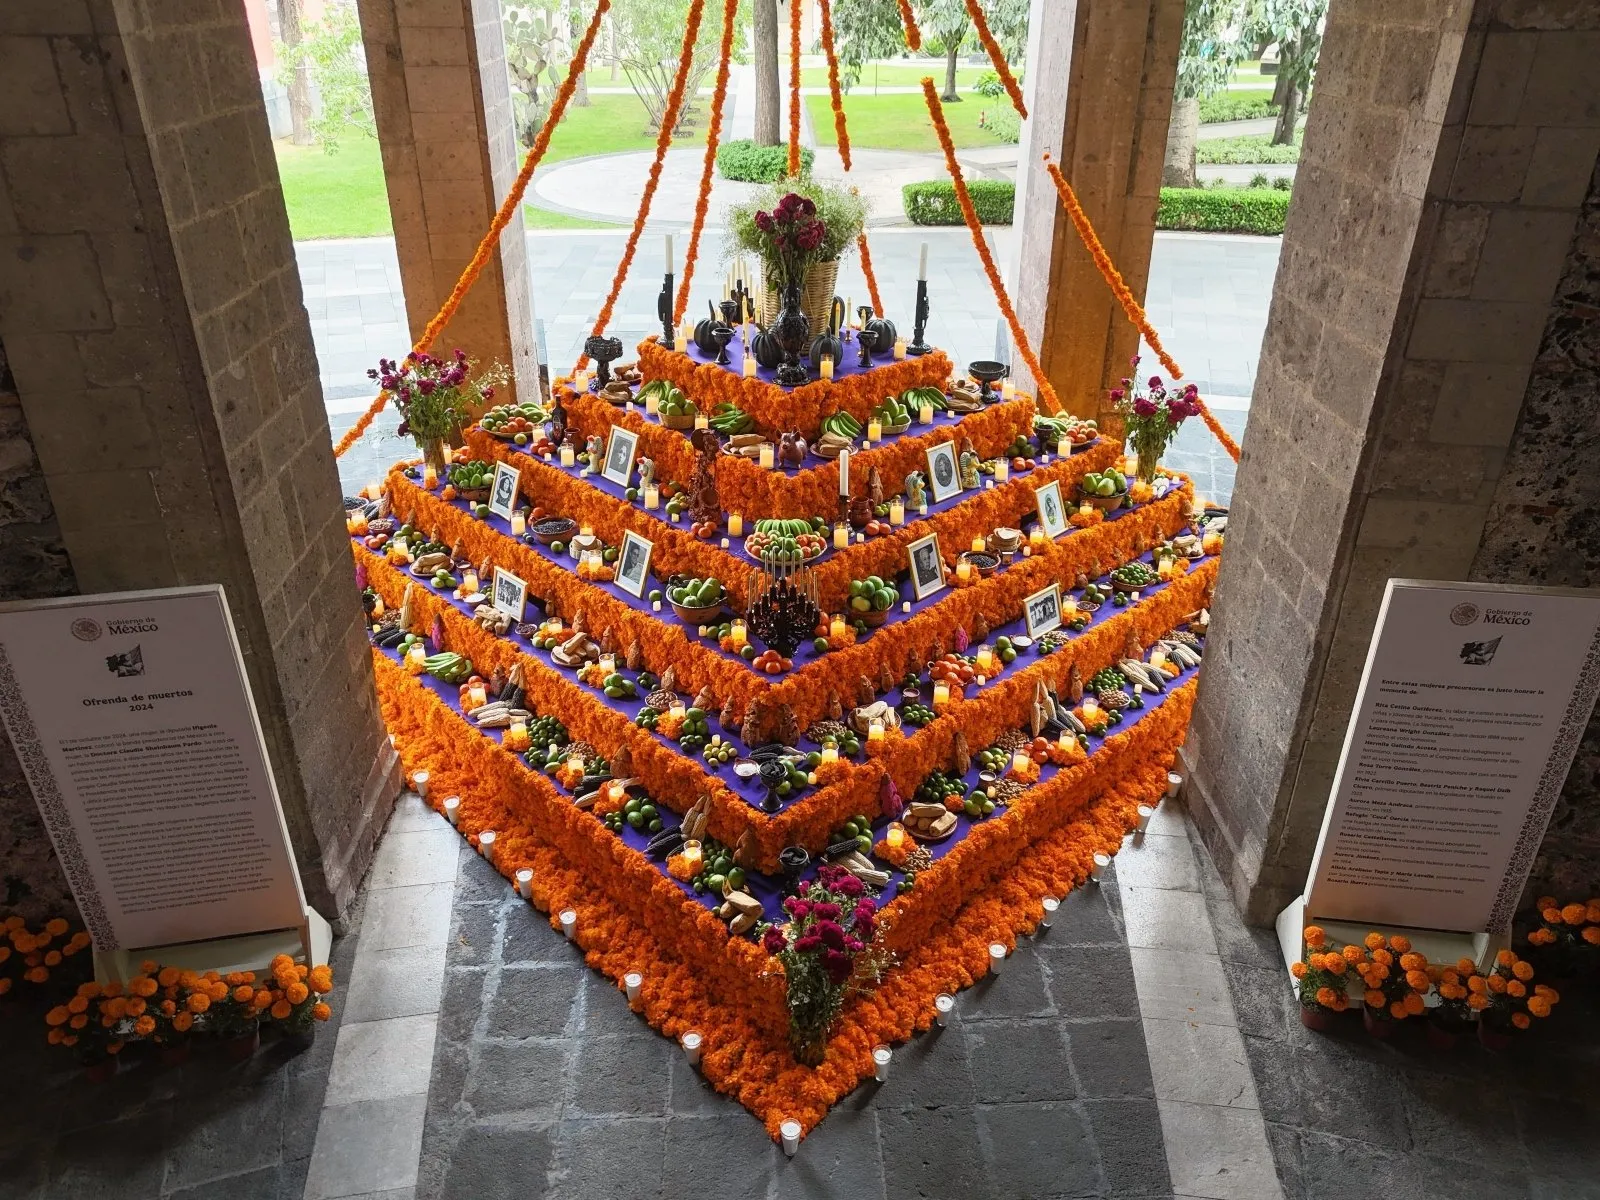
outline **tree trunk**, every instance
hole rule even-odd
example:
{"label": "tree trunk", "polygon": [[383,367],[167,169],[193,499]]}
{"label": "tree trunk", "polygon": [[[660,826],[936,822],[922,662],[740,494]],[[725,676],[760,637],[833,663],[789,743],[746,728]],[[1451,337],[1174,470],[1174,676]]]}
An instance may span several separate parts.
{"label": "tree trunk", "polygon": [[[569,13],[569,30],[574,46],[581,40],[584,23],[584,19],[580,6],[574,6]],[[588,91],[587,70],[578,79],[572,102],[576,107],[588,107],[591,103]]]}
{"label": "tree trunk", "polygon": [[1284,101],[1280,109],[1272,139],[1273,145],[1287,145],[1292,144],[1299,111],[1299,94],[1297,86],[1291,81],[1285,88]]}
{"label": "tree trunk", "polygon": [[[293,145],[311,145],[313,138],[310,128],[311,111],[309,75],[306,65],[300,64],[294,70],[287,85]],[[302,42],[301,15],[301,0],[277,0],[281,39],[286,47],[296,47]]]}
{"label": "tree trunk", "polygon": [[759,145],[778,145],[780,141],[780,85],[778,0],[753,0],[754,45],[753,49],[756,94],[754,140]]}
{"label": "tree trunk", "polygon": [[1274,88],[1272,103],[1276,106],[1281,106],[1284,102],[1285,94],[1289,86],[1289,78],[1282,68],[1282,62],[1280,58],[1279,70],[1275,77]]}
{"label": "tree trunk", "polygon": [[1163,167],[1162,186],[1191,188],[1196,186],[1196,151],[1199,116],[1198,98],[1175,99],[1170,122]]}
{"label": "tree trunk", "polygon": [[962,101],[957,90],[957,71],[959,47],[960,43],[957,39],[946,48],[946,74],[945,85],[941,100],[946,103],[953,103]]}
{"label": "tree trunk", "polygon": [[618,81],[620,74],[620,65],[617,50],[615,23],[607,18],[607,33],[610,62],[610,79],[613,84]]}

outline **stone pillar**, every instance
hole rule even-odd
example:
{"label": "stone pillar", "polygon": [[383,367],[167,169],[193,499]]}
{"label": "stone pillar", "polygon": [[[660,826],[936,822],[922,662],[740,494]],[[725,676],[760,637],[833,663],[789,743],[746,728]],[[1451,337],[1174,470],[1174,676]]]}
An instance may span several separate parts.
{"label": "stone pillar", "polygon": [[1332,6],[1265,339],[1214,610],[1215,621],[1189,743],[1190,807],[1248,919],[1264,923],[1303,887],[1384,584],[1392,577],[1521,581],[1573,577],[1547,573],[1564,552],[1582,557],[1585,583],[1599,563],[1594,546],[1554,547],[1545,528],[1553,512],[1572,518],[1570,481],[1552,498],[1546,472],[1576,445],[1600,437],[1600,407],[1564,396],[1558,434],[1548,429],[1563,357],[1582,357],[1576,342],[1595,338],[1593,309],[1557,293],[1565,269],[1582,295],[1594,290],[1593,233],[1573,241],[1600,147],[1600,101],[1587,66],[1600,44],[1600,11],[1589,5],[1535,5],[1513,0],[1342,0]]}
{"label": "stone pillar", "polygon": [[1072,412],[1085,417],[1105,416],[1106,391],[1124,376],[1139,336],[1124,316],[1070,222],[1040,157],[1049,152],[1072,184],[1108,252],[1136,297],[1142,298],[1146,287],[1184,12],[1182,0],[1034,0],[1027,81],[1029,121],[1018,169],[1019,272],[1014,294],[1020,318],[1059,397]]}
{"label": "stone pillar", "polygon": [[[0,512],[4,539],[32,524],[55,591],[74,590],[53,546],[39,480],[45,485],[76,587],[86,593],[213,582],[224,584],[308,895],[329,917],[338,917],[359,883],[397,788],[397,768],[380,723],[312,342],[243,9],[223,0],[179,6],[98,0],[85,5],[32,5],[0,22],[0,334],[39,468],[24,486],[31,503]],[[8,453],[26,471],[25,445],[13,439]],[[5,598],[27,593],[7,577]]]}
{"label": "stone pillar", "polygon": [[[357,0],[411,337],[415,342],[449,296],[511,186],[521,162],[507,72],[499,0]],[[484,362],[505,361],[527,395],[537,395],[537,367],[525,232],[520,206],[501,236],[495,255],[435,344],[446,353],[458,346]],[[396,347],[396,358],[409,347]]]}

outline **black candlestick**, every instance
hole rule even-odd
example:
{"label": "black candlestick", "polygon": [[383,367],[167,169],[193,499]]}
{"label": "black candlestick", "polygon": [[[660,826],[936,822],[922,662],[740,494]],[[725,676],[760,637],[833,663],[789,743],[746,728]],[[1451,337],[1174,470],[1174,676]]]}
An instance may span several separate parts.
{"label": "black candlestick", "polygon": [[914,339],[905,349],[909,356],[920,356],[931,352],[933,347],[924,341],[924,336],[929,313],[929,306],[927,280],[919,279],[917,285],[917,293],[915,309]]}
{"label": "black candlestick", "polygon": [[658,298],[658,316],[663,328],[661,343],[666,350],[675,350],[675,331],[672,319],[674,284],[674,274],[670,271],[664,274],[664,283]]}
{"label": "black candlestick", "polygon": [[872,350],[876,348],[876,335],[873,330],[863,327],[856,335],[859,348],[858,366],[864,370],[868,369],[872,366],[871,357]]}

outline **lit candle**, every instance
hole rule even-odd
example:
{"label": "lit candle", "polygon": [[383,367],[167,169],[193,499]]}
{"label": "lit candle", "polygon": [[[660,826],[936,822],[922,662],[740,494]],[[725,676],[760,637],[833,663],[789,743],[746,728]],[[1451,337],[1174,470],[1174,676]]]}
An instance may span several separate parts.
{"label": "lit candle", "polygon": [[842,615],[835,614],[830,621],[829,632],[830,638],[834,640],[842,640],[845,635],[846,627],[846,623]]}
{"label": "lit candle", "polygon": [[837,747],[831,744],[823,746],[821,753],[821,762],[826,763],[836,762],[839,756]]}
{"label": "lit candle", "polygon": [[728,531],[731,536],[736,537],[742,536],[743,528],[743,519],[740,513],[735,512],[730,514],[728,518]]}
{"label": "lit candle", "polygon": [[928,249],[928,243],[924,241],[920,244],[919,255],[918,281],[926,281],[927,277]]}
{"label": "lit candle", "polygon": [[578,915],[576,911],[570,908],[561,910],[559,916],[562,932],[569,941],[574,940]]}
{"label": "lit candle", "polygon": [[986,645],[980,647],[976,654],[976,664],[981,674],[990,674],[995,662],[992,649]]}
{"label": "lit candle", "polygon": [[680,721],[684,719],[686,712],[685,707],[681,701],[676,701],[670,706],[669,713],[672,718]]}
{"label": "lit candle", "polygon": [[695,1066],[699,1064],[702,1052],[703,1038],[699,1032],[691,1030],[685,1033],[680,1040],[687,1059],[691,1066]]}
{"label": "lit candle", "polygon": [[1064,729],[1059,736],[1058,741],[1058,749],[1064,753],[1070,753],[1075,738],[1071,731]]}
{"label": "lit candle", "polygon": [[513,512],[511,520],[511,532],[514,537],[521,537],[525,535],[526,529],[526,516],[523,510],[519,509]]}
{"label": "lit candle", "polygon": [[593,539],[594,533],[592,526],[588,522],[580,525],[579,537],[587,542]]}
{"label": "lit candle", "polygon": [[430,778],[430,773],[424,770],[419,770],[412,775],[412,786],[420,798],[425,800],[427,798]]}
{"label": "lit candle", "polygon": [[996,484],[1007,482],[1009,476],[1009,463],[1005,458],[999,458],[994,465],[993,479]]}
{"label": "lit candle", "polygon": [[799,1121],[791,1119],[787,1119],[780,1124],[780,1132],[783,1150],[786,1156],[793,1157],[797,1152],[802,1131],[802,1127]]}
{"label": "lit candle", "polygon": [[934,684],[933,691],[933,705],[936,709],[948,703],[950,699],[950,690],[947,683],[942,681]]}
{"label": "lit candle", "polygon": [[980,553],[985,551],[987,546],[986,539],[981,535],[975,535],[972,540],[971,550],[976,553]]}
{"label": "lit candle", "polygon": [[614,654],[609,653],[600,655],[598,663],[600,670],[608,675],[616,672],[616,659]]}
{"label": "lit candle", "polygon": [[414,643],[407,652],[406,661],[406,666],[408,673],[415,675],[423,673],[426,656],[423,646],[419,643]]}
{"label": "lit candle", "polygon": [[849,545],[850,537],[850,528],[841,522],[835,526],[833,532],[833,544],[836,549],[844,549]]}
{"label": "lit candle", "polygon": [[735,619],[730,628],[730,638],[736,650],[742,648],[748,640],[747,629],[745,623],[742,619]]}
{"label": "lit candle", "polygon": [[528,868],[521,868],[515,874],[515,884],[519,896],[525,900],[531,900],[531,887],[534,873]]}
{"label": "lit candle", "polygon": [[905,510],[903,501],[898,497],[890,501],[890,524],[896,526],[903,525],[905,520]]}
{"label": "lit candle", "polygon": [[480,589],[480,582],[476,571],[469,568],[463,572],[461,590],[463,596],[469,596],[477,593]]}
{"label": "lit candle", "polygon": [[466,708],[469,712],[485,706],[487,702],[486,689],[482,683],[472,685],[468,691],[468,702]]}
{"label": "lit candle", "polygon": [[742,361],[742,376],[746,379],[752,379],[756,377],[757,373],[757,361],[752,353],[747,350],[744,355]]}
{"label": "lit candle", "polygon": [[875,1079],[879,1082],[887,1081],[892,1052],[889,1047],[881,1045],[874,1048],[872,1052],[875,1071]]}
{"label": "lit candle", "polygon": [[1046,545],[1047,539],[1043,528],[1036,526],[1030,531],[1030,546],[1036,549],[1041,549]]}
{"label": "lit candle", "polygon": [[443,460],[447,465],[455,461],[455,450],[447,441],[442,445],[441,452]]}
{"label": "lit candle", "polygon": [[1025,751],[1019,749],[1013,753],[1012,770],[1023,773],[1028,771],[1032,761],[1030,755]]}
{"label": "lit candle", "polygon": [[569,468],[575,465],[576,458],[575,449],[571,444],[563,444],[560,449],[559,461],[561,466]]}
{"label": "lit candle", "polygon": [[1112,863],[1109,855],[1102,853],[1095,853],[1093,857],[1093,863],[1090,874],[1091,879],[1098,881],[1102,873]]}
{"label": "lit candle", "polygon": [[882,439],[882,426],[880,421],[876,420],[870,420],[867,426],[867,436],[870,443],[879,443]]}
{"label": "lit candle", "polygon": [[931,403],[923,403],[919,409],[919,423],[923,425],[931,424],[933,420],[934,411]]}
{"label": "lit candle", "polygon": [[1173,559],[1166,557],[1161,557],[1157,563],[1157,573],[1159,578],[1164,581],[1171,579],[1173,572]]}
{"label": "lit candle", "polygon": [[1000,974],[1006,959],[1006,947],[1001,943],[990,943],[988,950],[991,974]]}
{"label": "lit candle", "polygon": [[681,850],[680,853],[693,874],[698,874],[704,862],[702,844],[697,840],[687,840]]}
{"label": "lit candle", "polygon": [[897,824],[891,824],[886,833],[886,843],[891,850],[899,850],[903,848],[907,835],[903,827]]}
{"label": "lit candle", "polygon": [[379,499],[382,493],[382,484],[378,481],[373,481],[368,484],[364,490],[367,498],[375,501]]}
{"label": "lit candle", "polygon": [[1149,660],[1150,666],[1159,671],[1165,667],[1167,660],[1166,652],[1158,648],[1152,652]]}
{"label": "lit candle", "polygon": [[1081,710],[1085,719],[1093,720],[1099,717],[1100,709],[1097,700],[1091,695],[1085,695],[1081,705]]}
{"label": "lit candle", "polygon": [[1009,401],[1015,398],[1016,392],[1016,386],[1012,380],[1007,379],[1002,382],[1001,393],[1001,399],[1004,401]]}
{"label": "lit candle", "polygon": [[525,719],[517,718],[512,720],[504,739],[514,749],[521,749],[528,736],[526,723]]}
{"label": "lit candle", "polygon": [[444,814],[452,827],[458,823],[461,801],[459,796],[452,796],[445,799],[443,804]]}
{"label": "lit candle", "polygon": [[659,400],[657,392],[653,390],[647,394],[645,406],[646,414],[650,416],[659,416]]}
{"label": "lit candle", "polygon": [[839,496],[848,498],[850,491],[849,477],[850,473],[850,462],[851,452],[847,449],[841,449],[838,460]]}
{"label": "lit candle", "polygon": [[628,972],[624,978],[625,992],[627,999],[630,1004],[637,1002],[642,985],[643,977],[640,972]]}
{"label": "lit candle", "polygon": [[1076,617],[1078,610],[1078,602],[1077,598],[1069,595],[1064,598],[1062,603],[1063,617],[1069,621]]}
{"label": "lit candle", "polygon": [[897,338],[894,344],[893,351],[893,357],[895,361],[903,361],[907,356],[907,344],[904,338]]}
{"label": "lit candle", "polygon": [[423,478],[423,482],[425,489],[432,490],[436,488],[438,483],[438,474],[436,468],[431,464],[427,464],[424,469]]}
{"label": "lit candle", "polygon": [[950,1016],[953,1011],[955,1001],[952,995],[942,993],[935,997],[934,1002],[937,1022],[940,1027],[946,1027]]}
{"label": "lit candle", "polygon": [[759,467],[764,470],[773,470],[775,461],[774,449],[771,443],[764,443],[759,450]]}
{"label": "lit candle", "polygon": [[870,723],[868,733],[868,742],[881,742],[885,736],[884,724],[881,720],[874,718]]}
{"label": "lit candle", "polygon": [[698,413],[695,418],[693,427],[697,430],[705,430],[709,428],[709,420],[707,415],[703,413]]}
{"label": "lit candle", "polygon": [[1059,901],[1053,897],[1045,897],[1041,899],[1042,915],[1040,923],[1043,928],[1047,929],[1051,928],[1059,910]]}
{"label": "lit candle", "polygon": [[824,355],[820,358],[819,367],[819,375],[822,380],[831,380],[833,377],[834,369],[833,358],[828,355]]}
{"label": "lit candle", "polygon": [[957,563],[957,579],[962,583],[970,583],[972,574],[972,567],[970,562],[963,559]]}
{"label": "lit candle", "polygon": [[480,852],[487,861],[493,862],[496,834],[494,830],[484,830],[479,833],[478,839]]}
{"label": "lit candle", "polygon": [[643,490],[643,502],[645,510],[657,510],[660,506],[660,497],[659,488],[652,484]]}
{"label": "lit candle", "polygon": [[1149,805],[1140,804],[1137,808],[1137,831],[1143,833],[1147,831],[1155,810]]}
{"label": "lit candle", "polygon": [[1080,504],[1079,511],[1080,516],[1089,517],[1093,510],[1093,506],[1086,500]]}

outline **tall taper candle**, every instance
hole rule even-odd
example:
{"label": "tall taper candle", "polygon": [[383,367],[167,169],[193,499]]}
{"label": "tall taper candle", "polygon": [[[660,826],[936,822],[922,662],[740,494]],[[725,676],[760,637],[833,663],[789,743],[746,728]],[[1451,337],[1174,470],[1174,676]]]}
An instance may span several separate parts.
{"label": "tall taper candle", "polygon": [[848,497],[850,493],[849,482],[850,450],[841,450],[838,456],[839,482],[839,493],[841,497]]}
{"label": "tall taper candle", "polygon": [[665,235],[665,250],[666,274],[670,275],[674,274],[674,248],[673,235],[669,233]]}
{"label": "tall taper candle", "polygon": [[927,241],[920,244],[918,276],[919,281],[924,281],[927,279],[928,245]]}

